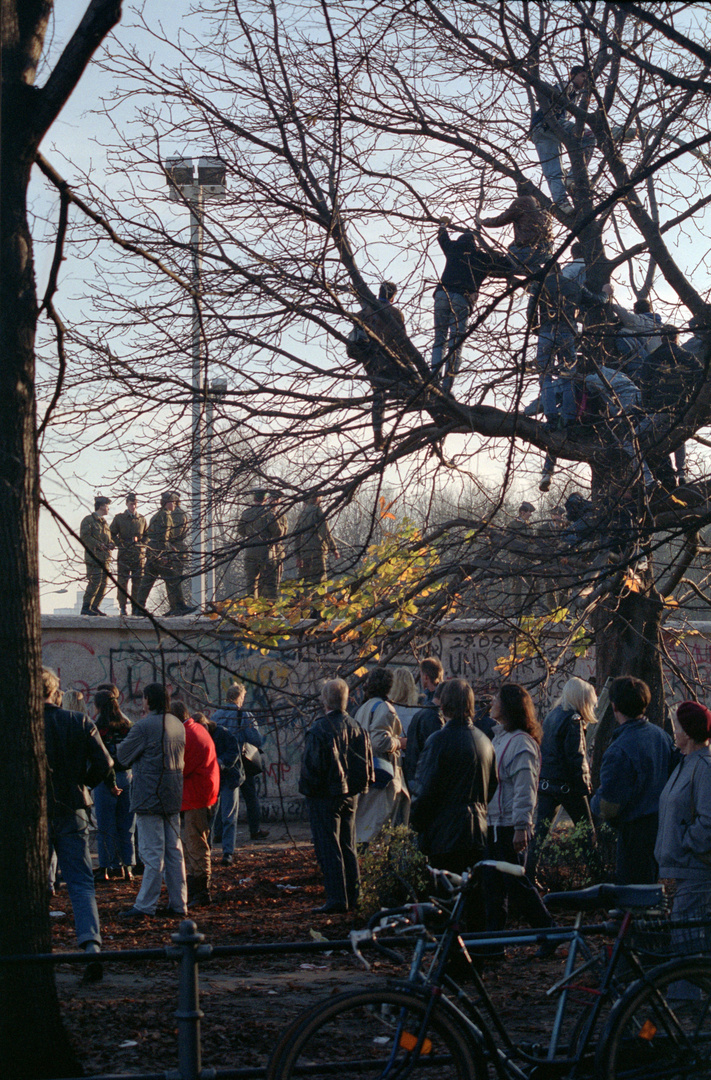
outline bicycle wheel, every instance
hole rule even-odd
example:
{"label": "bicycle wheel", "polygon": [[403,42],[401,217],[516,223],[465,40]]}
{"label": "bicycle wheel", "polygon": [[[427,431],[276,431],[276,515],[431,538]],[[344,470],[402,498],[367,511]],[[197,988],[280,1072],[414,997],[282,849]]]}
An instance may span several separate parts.
{"label": "bicycle wheel", "polygon": [[670,962],[654,969],[631,986],[616,1005],[600,1041],[596,1061],[596,1074],[608,1080],[675,1080],[682,1077],[697,1080],[711,1077],[711,959],[697,958]]}
{"label": "bicycle wheel", "polygon": [[301,1023],[297,1019],[287,1030],[274,1051],[267,1070],[267,1080],[287,1080],[292,1077],[305,1076],[317,1080],[334,1077],[343,1080],[354,1075],[393,1079],[412,1075],[431,1076],[437,1080],[474,1080],[486,1074],[475,1066],[476,1053],[462,1024],[437,1002],[426,1020],[427,1001],[405,991],[383,989],[350,992],[305,1013]]}

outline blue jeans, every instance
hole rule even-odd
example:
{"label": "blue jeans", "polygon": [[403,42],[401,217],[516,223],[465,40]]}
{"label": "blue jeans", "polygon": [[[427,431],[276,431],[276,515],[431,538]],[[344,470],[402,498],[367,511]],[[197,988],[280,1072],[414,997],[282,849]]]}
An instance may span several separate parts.
{"label": "blue jeans", "polygon": [[[567,198],[561,156],[562,143],[556,134],[545,125],[538,124],[533,127],[530,137],[536,148],[539,158],[543,175],[548,185],[553,202],[562,204]],[[584,129],[581,141],[586,163],[589,161],[595,141],[593,133],[588,129]],[[569,136],[574,133],[575,125],[574,121],[565,121],[560,125]]]}
{"label": "blue jeans", "polygon": [[78,810],[49,820],[49,844],[56,852],[61,872],[71,900],[77,938],[79,945],[89,942],[101,943],[98,908],[96,903],[92,865],[89,843],[89,818],[87,810]]}
{"label": "blue jeans", "polygon": [[[231,789],[225,785],[220,788],[219,809],[215,817],[215,823],[220,822],[221,826],[221,839],[223,855],[234,854],[237,824],[239,808],[240,788]],[[213,825],[213,835],[215,830]]]}
{"label": "blue jeans", "polygon": [[508,260],[513,269],[519,273],[533,273],[537,270],[552,257],[552,247],[547,244],[535,246],[518,244],[514,242],[508,246]]}
{"label": "blue jeans", "polygon": [[130,781],[126,772],[116,774],[116,786],[122,789],[120,797],[112,796],[104,782],[93,789],[94,806],[97,826],[97,843],[98,861],[100,866],[114,869],[123,866],[133,866],[135,862],[134,835],[135,829],[135,816],[130,810]]}
{"label": "blue jeans", "polygon": [[[556,419],[558,404],[556,398],[561,393],[562,399],[560,415],[566,423],[574,421],[578,415],[573,383],[576,365],[575,333],[568,327],[558,323],[541,326],[539,333],[536,360],[538,370],[543,410],[547,420]],[[558,358],[558,375],[553,374],[556,357]]]}
{"label": "blue jeans", "polygon": [[434,372],[442,366],[444,354],[447,354],[446,377],[451,388],[451,382],[459,370],[463,342],[471,309],[468,299],[460,293],[449,292],[442,288],[438,288],[435,293],[434,318],[435,329],[431,365]]}

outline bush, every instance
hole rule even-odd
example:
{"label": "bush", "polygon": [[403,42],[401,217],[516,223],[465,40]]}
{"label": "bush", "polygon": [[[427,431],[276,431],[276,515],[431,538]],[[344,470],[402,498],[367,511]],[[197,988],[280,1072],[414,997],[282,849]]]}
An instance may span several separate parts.
{"label": "bush", "polygon": [[591,850],[589,823],[582,821],[575,825],[561,825],[550,832],[541,848],[538,867],[538,875],[548,891],[557,891],[582,888],[604,881],[614,881],[616,838],[614,830],[604,824],[597,830],[597,846]]}
{"label": "bush", "polygon": [[395,907],[427,896],[429,879],[426,870],[426,856],[418,849],[415,833],[404,825],[392,826],[388,824],[383,827],[370,842],[360,860],[361,885],[359,912],[366,921],[382,907]]}

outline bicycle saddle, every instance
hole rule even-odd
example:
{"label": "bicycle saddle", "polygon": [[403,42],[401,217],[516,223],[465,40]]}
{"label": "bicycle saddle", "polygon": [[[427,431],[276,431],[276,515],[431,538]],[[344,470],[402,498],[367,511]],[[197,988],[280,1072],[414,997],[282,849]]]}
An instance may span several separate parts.
{"label": "bicycle saddle", "polygon": [[566,910],[589,911],[604,907],[618,907],[627,910],[653,908],[663,903],[665,893],[663,885],[634,885],[622,886],[609,883],[603,883],[585,889],[547,894],[544,898],[544,903],[548,908],[555,907]]}

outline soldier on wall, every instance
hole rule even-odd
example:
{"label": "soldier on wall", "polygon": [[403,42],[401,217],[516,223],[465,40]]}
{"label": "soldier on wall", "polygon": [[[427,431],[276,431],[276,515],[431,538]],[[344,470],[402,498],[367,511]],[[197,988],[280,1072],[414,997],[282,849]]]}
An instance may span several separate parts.
{"label": "soldier on wall", "polygon": [[305,583],[320,584],[327,579],[327,560],[329,552],[337,559],[339,555],[337,546],[325,515],[320,506],[320,497],[314,494],[306,503],[299,517],[294,531],[296,556],[300,579]]}
{"label": "soldier on wall", "polygon": [[186,610],[182,596],[178,590],[175,569],[175,553],[171,543],[173,524],[172,512],[175,508],[174,493],[165,491],[161,497],[161,509],[151,518],[146,535],[146,560],[138,597],[138,604],[143,608],[156,580],[160,579],[164,581],[171,613],[188,614],[190,609]]}
{"label": "soldier on wall", "polygon": [[108,583],[108,572],[113,544],[109,527],[106,521],[111,500],[104,496],[96,496],[94,503],[94,511],[83,519],[80,526],[80,539],[84,548],[87,584],[82,603],[81,614],[91,616],[106,616],[98,607],[104,599]]}
{"label": "soldier on wall", "polygon": [[278,550],[282,537],[279,519],[272,506],[266,503],[267,492],[263,489],[255,489],[252,493],[254,503],[243,512],[237,527],[239,535],[245,539],[244,567],[246,595],[254,597],[276,599],[278,594]]}
{"label": "soldier on wall", "polygon": [[133,616],[138,614],[135,604],[138,594],[145,561],[145,537],[147,526],[146,518],[137,512],[137,494],[131,491],[126,497],[126,510],[118,513],[114,516],[110,528],[111,537],[117,548],[117,587],[119,608],[122,615],[127,615],[127,601],[130,595]]}

